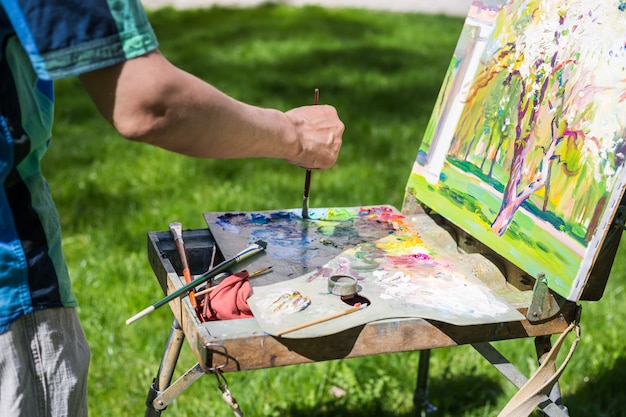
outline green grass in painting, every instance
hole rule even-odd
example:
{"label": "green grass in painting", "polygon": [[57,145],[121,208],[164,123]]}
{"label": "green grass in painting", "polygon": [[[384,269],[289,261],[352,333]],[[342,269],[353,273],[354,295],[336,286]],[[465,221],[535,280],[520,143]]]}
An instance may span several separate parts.
{"label": "green grass in painting", "polygon": [[[580,224],[574,224],[568,223],[551,211],[540,209],[534,201],[535,196],[532,196],[522,203],[521,207],[526,210],[532,213],[534,219],[549,223],[552,227],[567,234],[569,238],[574,239],[582,245],[586,245],[584,229]],[[495,178],[507,178],[508,174],[503,172],[497,175],[491,175],[482,171],[480,167],[480,163],[476,164],[468,161],[462,161],[451,158],[447,158],[447,162],[452,166],[454,166],[465,172],[470,173],[478,179],[493,188],[496,192],[501,193],[504,191],[505,185]],[[494,171],[505,171],[503,166],[499,164],[494,164]]]}
{"label": "green grass in painting", "polygon": [[[402,205],[404,187],[464,20],[458,18],[310,7],[265,6],[252,9],[160,10],[149,13],[164,54],[179,66],[193,72],[243,101],[286,109],[311,102],[314,87],[321,88],[320,102],[334,103],[347,126],[341,156],[331,171],[313,173],[310,206]],[[172,320],[171,312],[165,307],[127,327],[124,320],[163,296],[146,257],[146,232],[167,229],[168,222],[180,220],[185,228],[205,227],[202,212],[297,208],[301,203],[304,171],[280,161],[262,160],[205,161],[174,155],[152,147],[124,141],[99,117],[75,78],[57,82],[57,123],[44,168],[60,211],[67,259],[80,305],[80,315],[92,349],[89,391],[91,416],[142,416],[148,388],[157,370]],[[228,374],[229,387],[248,416],[412,416],[412,399],[419,353],[414,352]],[[583,342],[563,378],[564,399],[573,415],[622,416],[625,397],[621,382],[626,378],[626,362],[621,333],[626,322],[626,311],[620,307],[625,293],[626,266],[617,262],[603,300],[583,307]],[[430,382],[431,400],[439,409],[434,416],[495,416],[515,390],[470,347],[439,349],[433,353]],[[231,416],[231,409],[222,401],[214,378],[207,376],[196,382],[168,407],[163,416]],[[498,342],[498,346],[525,372],[535,369],[532,340]],[[196,362],[185,345],[177,369],[177,377]],[[618,260],[626,255],[621,247]]]}

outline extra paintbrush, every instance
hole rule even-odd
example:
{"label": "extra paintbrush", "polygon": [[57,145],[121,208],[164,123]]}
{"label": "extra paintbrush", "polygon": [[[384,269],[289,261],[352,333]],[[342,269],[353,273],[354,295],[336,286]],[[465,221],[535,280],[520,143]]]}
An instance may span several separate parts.
{"label": "extra paintbrush", "polygon": [[[248,276],[248,279],[252,278],[270,271],[272,268],[272,266],[269,266],[255,271]],[[208,294],[215,290],[215,289],[219,287],[215,286],[213,287],[209,287],[195,293],[195,297],[199,297],[203,295]]]}
{"label": "extra paintbrush", "polygon": [[167,295],[167,296],[125,321],[127,325],[150,313],[160,307],[188,292],[195,288],[196,286],[209,280],[221,273],[231,268],[242,261],[251,257],[265,250],[267,246],[267,243],[263,241],[258,241],[253,244],[236,255],[232,258],[221,263],[212,269],[199,276],[189,283]]}
{"label": "extra paintbrush", "polygon": [[[184,278],[186,284],[192,281],[191,274],[189,269],[187,256],[184,242],[182,236],[182,224],[179,222],[173,222],[169,224],[169,228],[174,240],[175,245],[179,257]],[[193,307],[197,306],[193,291],[190,291],[190,300]]]}
{"label": "extra paintbrush", "polygon": [[[306,170],[305,178],[302,211],[302,215],[303,219],[309,219],[309,208],[308,204],[309,194],[311,179],[311,169]],[[317,105],[319,98],[319,89],[316,88],[314,91],[313,105]]]}
{"label": "extra paintbrush", "polygon": [[285,334],[289,333],[321,323],[337,318],[353,313],[365,308],[370,304],[364,303],[357,303],[352,307],[342,311],[320,318],[304,323],[295,326],[281,331],[275,334],[279,337]]}

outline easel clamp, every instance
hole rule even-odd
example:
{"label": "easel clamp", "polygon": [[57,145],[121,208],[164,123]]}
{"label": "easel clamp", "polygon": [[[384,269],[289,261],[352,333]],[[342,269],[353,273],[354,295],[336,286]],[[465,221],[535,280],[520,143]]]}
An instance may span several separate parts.
{"label": "easel clamp", "polygon": [[566,299],[552,291],[548,286],[544,273],[540,273],[535,282],[531,303],[527,312],[527,320],[533,324],[540,323],[544,321],[552,319],[560,313],[564,305],[568,303]]}

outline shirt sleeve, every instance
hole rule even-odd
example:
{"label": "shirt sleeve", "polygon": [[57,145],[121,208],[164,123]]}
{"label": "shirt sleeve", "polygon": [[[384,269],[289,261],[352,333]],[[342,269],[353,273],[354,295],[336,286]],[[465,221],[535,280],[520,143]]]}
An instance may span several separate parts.
{"label": "shirt sleeve", "polygon": [[38,76],[45,80],[56,79],[91,71],[109,66],[144,54],[158,47],[158,42],[139,0],[0,0],[5,11]]}

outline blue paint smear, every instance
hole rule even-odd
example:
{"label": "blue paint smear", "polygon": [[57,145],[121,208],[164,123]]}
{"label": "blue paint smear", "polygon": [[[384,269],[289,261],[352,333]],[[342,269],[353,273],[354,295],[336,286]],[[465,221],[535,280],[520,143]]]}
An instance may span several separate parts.
{"label": "blue paint smear", "polygon": [[216,223],[226,231],[235,234],[240,234],[241,231],[238,225],[244,225],[249,223],[247,219],[246,213],[227,213],[218,217]]}
{"label": "blue paint smear", "polygon": [[227,221],[225,221],[222,219],[218,219],[216,223],[218,223],[216,224],[224,229],[224,230],[234,234],[240,234],[240,230],[235,226],[234,226]]}
{"label": "blue paint smear", "polygon": [[299,261],[304,261],[315,257],[319,253],[319,248],[311,248],[312,244],[316,241],[315,235],[308,236],[307,230],[302,227],[301,218],[289,211],[278,211],[267,214],[261,213],[226,213],[217,217],[216,224],[228,232],[235,234],[240,234],[245,230],[250,230],[249,244],[260,239],[268,243],[267,253],[275,259],[285,259]]}
{"label": "blue paint smear", "polygon": [[270,217],[274,220],[286,220],[302,218],[297,216],[291,212],[285,211],[280,211],[276,212],[272,212]]}
{"label": "blue paint smear", "polygon": [[258,213],[251,213],[251,221],[253,224],[260,225],[267,224],[270,220],[268,217],[262,214]]}
{"label": "blue paint smear", "polygon": [[379,220],[372,220],[369,216],[375,214],[387,220],[386,214],[393,216],[393,210],[386,207],[379,207],[371,208],[364,207],[357,209],[336,209],[328,216],[332,219],[311,221],[305,220],[294,210],[286,210],[267,212],[255,212],[225,213],[217,217],[216,224],[225,231],[234,234],[248,234],[248,244],[261,239],[269,244],[266,251],[273,259],[293,261],[304,264],[308,260],[325,253],[333,253],[325,247],[326,243],[318,241],[321,236],[328,237],[328,242],[338,242],[339,247],[349,246],[376,239],[393,232],[394,228],[390,222]]}
{"label": "blue paint smear", "polygon": [[317,238],[313,235],[307,235],[306,231],[303,231],[300,223],[288,223],[282,222],[274,224],[270,222],[264,228],[251,231],[249,241],[253,242],[260,239],[267,242],[268,246],[266,250],[274,259],[286,259],[300,261],[311,259],[317,255],[319,249],[311,247]]}

